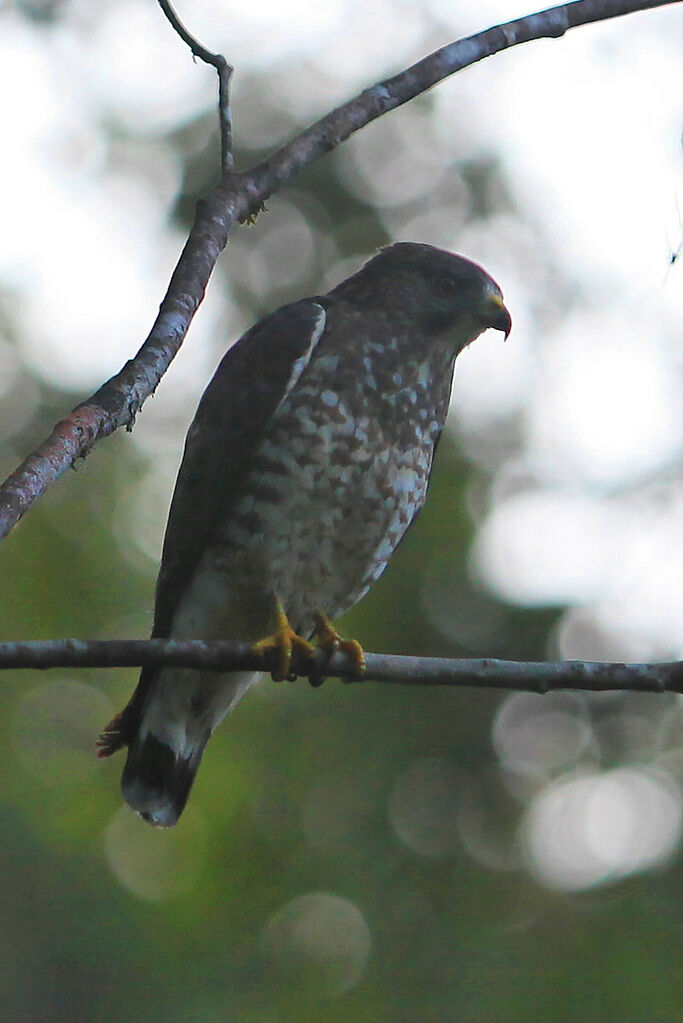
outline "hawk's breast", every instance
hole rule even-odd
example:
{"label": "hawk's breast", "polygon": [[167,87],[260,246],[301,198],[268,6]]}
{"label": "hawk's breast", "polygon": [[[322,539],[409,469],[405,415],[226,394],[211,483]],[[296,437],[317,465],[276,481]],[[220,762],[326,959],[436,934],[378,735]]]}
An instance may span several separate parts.
{"label": "hawk's breast", "polygon": [[279,408],[257,448],[241,494],[220,533],[227,550],[241,554],[241,572],[246,554],[252,582],[281,598],[293,624],[307,631],[316,609],[336,618],[356,602],[380,574],[425,499],[435,443],[445,416],[450,384],[447,372],[434,388],[433,368],[422,364],[398,369],[385,365],[375,373],[369,371],[378,354],[362,346],[355,361],[347,360],[341,373],[339,355],[320,353]]}

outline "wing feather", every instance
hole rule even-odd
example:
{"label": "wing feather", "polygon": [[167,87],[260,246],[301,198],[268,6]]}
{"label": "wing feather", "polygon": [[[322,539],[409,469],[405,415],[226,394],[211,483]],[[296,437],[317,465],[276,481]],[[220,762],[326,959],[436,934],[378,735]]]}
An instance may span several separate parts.
{"label": "wing feather", "polygon": [[[272,416],[303,373],[325,331],[327,300],[305,299],[279,309],[245,333],[225,355],[203,395],[188,434],[170,508],[157,587],[153,637],[168,637],[177,605],[218,522],[228,513],[231,502],[235,501],[250,466],[253,453]],[[146,702],[161,669],[148,666],[142,668],[139,682],[127,705],[104,729],[97,741],[99,757],[107,757],[134,740]]]}
{"label": "wing feather", "polygon": [[269,421],[305,369],[325,328],[325,309],[316,301],[308,299],[281,308],[254,326],[227,352],[203,395],[188,434],[169,514],[157,587],[153,637],[167,636],[179,601],[220,519],[224,520],[240,489],[251,464],[253,453]]}

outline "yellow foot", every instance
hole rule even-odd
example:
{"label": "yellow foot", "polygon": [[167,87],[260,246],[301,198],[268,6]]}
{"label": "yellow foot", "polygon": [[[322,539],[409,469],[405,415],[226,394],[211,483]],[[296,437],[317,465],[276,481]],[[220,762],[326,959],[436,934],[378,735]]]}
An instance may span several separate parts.
{"label": "yellow foot", "polygon": [[273,633],[255,643],[252,648],[254,652],[263,655],[277,651],[277,659],[276,668],[271,672],[272,680],[278,682],[295,678],[291,671],[292,653],[296,651],[307,657],[314,656],[314,647],[306,639],[297,634],[290,624],[283,606],[278,599],[276,606],[276,625]]}
{"label": "yellow foot", "polygon": [[[360,643],[354,639],[345,639],[340,636],[329,619],[325,614],[318,612],[315,616],[315,626],[314,635],[316,639],[318,648],[329,652],[329,656],[338,651],[342,651],[348,656],[355,669],[356,678],[361,678],[366,666],[364,651]],[[324,679],[321,674],[310,679],[312,685],[320,685]]]}

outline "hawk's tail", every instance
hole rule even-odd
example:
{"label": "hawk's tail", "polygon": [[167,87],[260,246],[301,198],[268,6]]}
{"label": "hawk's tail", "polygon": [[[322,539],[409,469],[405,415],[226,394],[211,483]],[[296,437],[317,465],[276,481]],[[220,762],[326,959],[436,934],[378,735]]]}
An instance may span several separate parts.
{"label": "hawk's tail", "polygon": [[121,781],[122,793],[127,803],[147,821],[152,824],[167,827],[175,825],[185,806],[211,732],[208,727],[193,743],[180,750],[157,737],[151,731],[138,735],[130,745]]}
{"label": "hawk's tail", "polygon": [[175,824],[183,811],[209,738],[226,713],[236,704],[255,677],[254,673],[203,673],[190,669],[165,668],[161,669],[143,668],[139,684],[128,705],[106,728],[98,740],[98,756],[107,756],[128,745],[128,754],[121,781],[122,794],[129,805],[151,824],[168,827]]}

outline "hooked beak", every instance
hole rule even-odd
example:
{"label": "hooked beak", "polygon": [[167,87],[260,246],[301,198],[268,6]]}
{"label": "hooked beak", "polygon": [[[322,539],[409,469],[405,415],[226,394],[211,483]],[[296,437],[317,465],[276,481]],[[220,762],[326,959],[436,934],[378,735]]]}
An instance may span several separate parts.
{"label": "hooked beak", "polygon": [[510,314],[505,305],[501,296],[497,292],[489,295],[485,301],[482,311],[482,316],[485,326],[500,330],[504,332],[506,341],[512,329],[512,323]]}

